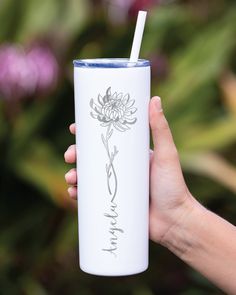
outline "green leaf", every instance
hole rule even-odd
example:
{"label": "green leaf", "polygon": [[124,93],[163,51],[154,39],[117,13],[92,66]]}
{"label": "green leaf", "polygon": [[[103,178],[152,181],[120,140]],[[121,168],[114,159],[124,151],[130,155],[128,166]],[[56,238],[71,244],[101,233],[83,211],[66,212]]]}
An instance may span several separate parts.
{"label": "green leaf", "polygon": [[40,282],[41,281],[34,279],[30,274],[26,274],[22,276],[21,276],[19,280],[19,284],[24,292],[24,294],[29,295],[33,295],[31,294],[38,295],[47,295],[49,294]]}
{"label": "green leaf", "polygon": [[204,153],[187,153],[181,154],[181,162],[185,170],[188,171],[209,177],[220,183],[229,189],[236,194],[236,181],[235,183],[236,175],[236,167],[229,163],[222,157],[217,154],[212,152]]}
{"label": "green leaf", "polygon": [[[56,23],[57,17],[59,13],[59,6],[57,0],[39,0],[41,1],[33,0],[25,0],[24,10],[24,14],[21,25],[18,29],[18,35],[17,39],[20,41],[27,41],[31,39],[36,35],[42,35],[46,33],[56,27]],[[21,5],[23,4],[18,4]]]}
{"label": "green leaf", "polygon": [[220,150],[233,143],[236,141],[236,118],[232,117],[228,117],[217,121],[212,125],[193,128],[185,128],[184,136],[182,136],[182,139],[178,146],[180,150],[185,152],[189,151],[216,150]]}
{"label": "green leaf", "polygon": [[38,133],[44,126],[44,122],[47,118],[55,105],[56,100],[50,100],[48,101],[35,101],[31,106],[20,113],[14,122],[12,133],[10,134],[11,146],[9,152],[9,161],[17,160],[19,153],[24,153],[27,149],[29,144]]}
{"label": "green leaf", "polygon": [[[196,91],[208,83],[217,79],[224,68],[235,45],[234,37],[236,32],[235,26],[232,25],[232,13],[225,16],[225,18],[210,25],[204,30],[199,32],[196,37],[192,39],[187,47],[180,50],[171,58],[171,70],[170,78],[164,83],[158,87],[158,93],[166,99],[166,104],[168,108],[168,112],[176,112],[176,108],[183,106],[183,103],[191,103],[190,99]],[[236,18],[236,11],[233,10],[235,18]]]}
{"label": "green leaf", "polygon": [[[192,24],[193,15],[186,9],[176,5],[166,7],[164,6],[157,7],[156,9],[152,9],[148,18],[147,17],[147,22],[145,30],[144,38],[142,44],[142,51],[143,55],[150,55],[150,53],[155,52],[162,46],[166,39],[170,37],[169,33],[173,30],[175,31],[179,28],[183,27],[188,28],[193,25]],[[180,30],[182,35],[187,30]]]}
{"label": "green leaf", "polygon": [[67,207],[71,202],[67,194],[67,186],[64,177],[65,172],[67,169],[62,156],[58,156],[55,150],[47,143],[40,140],[35,141],[29,144],[27,151],[18,158],[18,161],[15,161],[12,167],[15,171],[19,177],[36,186],[40,190],[50,197],[58,205]]}

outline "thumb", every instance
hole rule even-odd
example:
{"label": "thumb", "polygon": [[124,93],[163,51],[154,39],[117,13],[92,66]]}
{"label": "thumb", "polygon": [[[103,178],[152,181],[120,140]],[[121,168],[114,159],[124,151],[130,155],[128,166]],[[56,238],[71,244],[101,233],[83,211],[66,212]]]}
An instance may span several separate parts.
{"label": "thumb", "polygon": [[156,96],[151,99],[149,107],[149,118],[154,146],[154,162],[158,163],[158,165],[169,163],[179,165],[178,153],[175,145],[173,139],[168,123],[163,113],[161,101],[160,97]]}

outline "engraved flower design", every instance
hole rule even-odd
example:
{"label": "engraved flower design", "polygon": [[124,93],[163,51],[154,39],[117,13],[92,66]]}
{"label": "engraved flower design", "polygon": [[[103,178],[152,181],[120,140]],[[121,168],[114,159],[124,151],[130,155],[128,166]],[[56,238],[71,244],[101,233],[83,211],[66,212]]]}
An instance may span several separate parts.
{"label": "engraved flower design", "polygon": [[117,130],[123,132],[130,129],[129,125],[133,124],[137,121],[137,117],[132,117],[137,110],[137,108],[133,107],[135,100],[131,99],[129,94],[117,93],[118,92],[111,93],[111,86],[106,91],[106,93],[103,97],[99,94],[97,99],[98,103],[95,103],[93,99],[90,100],[90,105],[94,112],[89,113],[94,119],[98,119],[101,123],[100,125],[104,127],[111,126],[111,125]]}
{"label": "engraved flower design", "polygon": [[[108,161],[105,166],[107,187],[110,198],[110,208],[112,215],[109,213],[104,213],[105,218],[112,218],[111,224],[112,228],[116,227],[117,232],[122,233],[124,232],[122,228],[117,227],[118,210],[118,203],[115,201],[119,186],[118,181],[117,173],[115,168],[114,161],[119,151],[118,150],[115,144],[111,149],[111,139],[114,129],[123,132],[131,128],[128,126],[134,124],[138,119],[132,115],[137,111],[137,108],[133,107],[135,100],[131,99],[129,94],[117,93],[118,92],[111,93],[111,86],[106,90],[106,94],[102,97],[99,93],[96,103],[92,98],[90,101],[90,107],[93,109],[90,113],[91,117],[98,120],[103,127],[107,127],[105,134],[101,133],[101,139],[105,149],[107,155]],[[108,230],[111,235],[110,240],[110,245],[102,250],[108,252],[112,254],[116,257],[117,256],[116,251],[118,248],[118,235],[113,234],[112,230]]]}

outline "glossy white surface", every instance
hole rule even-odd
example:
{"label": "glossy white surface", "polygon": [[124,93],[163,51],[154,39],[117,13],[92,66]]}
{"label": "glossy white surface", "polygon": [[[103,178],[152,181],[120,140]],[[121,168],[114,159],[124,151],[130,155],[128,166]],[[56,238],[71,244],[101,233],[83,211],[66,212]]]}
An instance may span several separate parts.
{"label": "glossy white surface", "polygon": [[[150,97],[150,67],[122,68],[94,68],[74,67],[76,132],[78,182],[78,207],[79,229],[79,250],[80,266],[83,271],[93,274],[109,276],[126,275],[142,272],[148,267],[148,245],[149,177],[149,138],[148,105]],[[130,100],[135,100],[134,104],[130,109],[137,108],[136,112],[126,118],[131,119],[138,118],[134,124],[124,124],[131,128],[124,131],[117,130],[115,123],[109,127],[114,130],[108,141],[109,151],[113,152],[115,146],[118,151],[113,160],[113,165],[117,179],[117,183],[112,172],[109,180],[112,194],[109,194],[106,167],[110,162],[106,149],[100,135],[106,136],[107,126],[101,126],[101,121],[91,116],[91,111],[96,118],[97,113],[90,105],[91,98],[98,105],[100,111],[106,107],[98,103],[98,95],[104,96],[110,86],[112,96],[117,91],[118,99],[128,94],[130,95]],[[117,206],[113,212],[111,199],[116,188],[117,190],[114,201]],[[115,118],[116,112],[112,115],[108,112],[106,118]],[[114,248],[115,250],[107,251]]]}

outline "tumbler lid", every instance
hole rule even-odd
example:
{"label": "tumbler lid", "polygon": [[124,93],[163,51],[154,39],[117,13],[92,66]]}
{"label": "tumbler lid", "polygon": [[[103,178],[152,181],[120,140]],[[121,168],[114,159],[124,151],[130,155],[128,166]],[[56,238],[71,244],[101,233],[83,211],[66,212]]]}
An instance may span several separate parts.
{"label": "tumbler lid", "polygon": [[148,60],[142,59],[138,59],[138,61],[136,62],[131,62],[129,58],[96,58],[94,59],[78,59],[73,61],[73,63],[75,67],[83,67],[88,68],[86,67],[93,68],[121,68],[140,67],[146,67],[150,66],[150,61]]}

